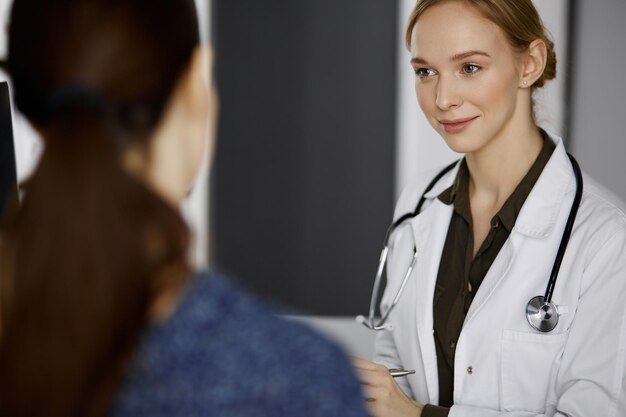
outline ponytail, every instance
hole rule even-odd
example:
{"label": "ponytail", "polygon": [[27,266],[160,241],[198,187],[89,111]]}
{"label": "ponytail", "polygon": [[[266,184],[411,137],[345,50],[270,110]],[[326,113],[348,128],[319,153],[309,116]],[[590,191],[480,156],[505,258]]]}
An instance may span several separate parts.
{"label": "ponytail", "polygon": [[155,305],[181,289],[190,274],[187,258],[189,232],[178,211],[165,202],[124,168],[123,157],[128,149],[148,149],[173,91],[189,64],[200,37],[194,0],[78,0],[54,2],[47,0],[16,0],[11,8],[7,68],[13,82],[16,107],[43,133],[44,151],[36,171],[26,185],[21,207],[7,219],[0,246],[0,416],[90,417],[107,415],[134,349]]}
{"label": "ponytail", "polygon": [[102,120],[102,114],[94,107],[75,107],[57,114],[46,126],[44,151],[38,167],[27,185],[22,207],[7,223],[0,258],[1,299],[0,390],[0,414],[14,416],[106,416],[141,330],[147,325],[149,306],[162,291],[174,291],[181,288],[190,272],[186,259],[189,232],[177,211],[128,174],[122,165],[119,136]]}

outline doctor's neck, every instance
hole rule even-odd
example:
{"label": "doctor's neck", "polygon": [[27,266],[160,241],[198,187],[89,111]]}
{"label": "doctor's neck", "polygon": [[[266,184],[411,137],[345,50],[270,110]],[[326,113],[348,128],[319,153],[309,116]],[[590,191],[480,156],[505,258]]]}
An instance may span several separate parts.
{"label": "doctor's neck", "polygon": [[530,169],[542,149],[543,143],[541,134],[532,117],[528,114],[520,116],[520,120],[516,120],[516,116],[491,140],[482,148],[465,155],[470,176],[469,194],[471,198],[477,197],[484,201],[489,201],[496,207],[500,207],[512,193]]}

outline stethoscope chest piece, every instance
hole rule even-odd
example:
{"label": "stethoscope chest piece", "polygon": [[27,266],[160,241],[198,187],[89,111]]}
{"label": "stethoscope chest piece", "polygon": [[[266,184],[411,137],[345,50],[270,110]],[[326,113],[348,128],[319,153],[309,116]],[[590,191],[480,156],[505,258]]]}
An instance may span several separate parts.
{"label": "stethoscope chest piece", "polygon": [[541,332],[546,333],[552,331],[557,326],[559,317],[557,308],[555,304],[551,302],[546,302],[544,296],[536,296],[528,302],[526,310],[526,316],[529,323],[533,328]]}
{"label": "stethoscope chest piece", "polygon": [[[557,306],[551,301],[561,264],[563,260],[582,198],[583,188],[583,179],[581,170],[573,156],[568,153],[576,179],[576,193],[565,226],[546,289],[545,295],[532,298],[528,303],[526,309],[527,320],[532,327],[539,332],[546,333],[555,329],[559,320],[559,314]],[[372,330],[393,329],[386,320],[398,301],[416,264],[417,250],[413,247],[413,259],[390,306],[379,320],[375,321],[374,317],[384,268],[389,250],[389,241],[391,233],[401,224],[405,221],[416,217],[420,212],[422,206],[426,200],[426,195],[444,175],[457,165],[457,161],[447,167],[434,177],[422,195],[414,211],[401,216],[388,228],[385,238],[385,246],[381,255],[372,293],[369,317],[358,316],[356,320]]]}

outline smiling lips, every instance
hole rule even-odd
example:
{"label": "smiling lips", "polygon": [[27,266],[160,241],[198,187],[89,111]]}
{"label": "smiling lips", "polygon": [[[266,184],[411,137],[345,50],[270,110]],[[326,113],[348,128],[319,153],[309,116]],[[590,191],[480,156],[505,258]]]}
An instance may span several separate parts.
{"label": "smiling lips", "polygon": [[478,116],[473,117],[451,120],[438,120],[443,129],[448,133],[459,133],[466,129],[474,120],[478,118]]}

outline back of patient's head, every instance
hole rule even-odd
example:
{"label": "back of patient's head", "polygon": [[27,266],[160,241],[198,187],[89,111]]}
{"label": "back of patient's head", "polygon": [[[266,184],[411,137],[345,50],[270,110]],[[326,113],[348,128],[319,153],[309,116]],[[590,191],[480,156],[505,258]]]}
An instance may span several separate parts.
{"label": "back of patient's head", "polygon": [[43,136],[44,151],[36,170],[26,185],[26,195],[19,210],[14,210],[5,221],[0,250],[0,415],[99,416],[107,414],[139,333],[147,324],[150,305],[161,292],[182,286],[190,271],[186,259],[188,232],[178,212],[125,170],[121,158],[129,148],[147,149],[179,77],[187,69],[199,38],[194,0],[15,0],[10,19],[8,61],[17,106]]}

